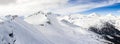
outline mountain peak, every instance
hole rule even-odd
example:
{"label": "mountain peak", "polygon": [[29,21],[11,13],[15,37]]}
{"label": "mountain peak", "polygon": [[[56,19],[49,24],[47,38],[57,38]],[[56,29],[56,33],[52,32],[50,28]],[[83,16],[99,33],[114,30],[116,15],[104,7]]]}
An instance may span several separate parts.
{"label": "mountain peak", "polygon": [[96,17],[101,16],[95,13],[92,13],[87,16],[94,16]]}

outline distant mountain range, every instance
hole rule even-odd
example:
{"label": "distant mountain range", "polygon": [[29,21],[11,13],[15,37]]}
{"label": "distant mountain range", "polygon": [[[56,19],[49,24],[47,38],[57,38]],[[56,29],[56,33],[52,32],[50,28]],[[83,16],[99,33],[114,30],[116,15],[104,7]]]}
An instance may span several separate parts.
{"label": "distant mountain range", "polygon": [[75,15],[62,15],[51,13],[52,12],[45,13],[41,11],[37,12],[29,16],[24,18],[25,19],[20,19],[22,18],[16,15],[14,16],[10,15],[3,17],[1,17],[0,30],[0,44],[120,44],[120,16],[114,16],[110,14],[105,16],[106,15],[98,15],[95,13],[93,13],[89,15],[73,14]]}

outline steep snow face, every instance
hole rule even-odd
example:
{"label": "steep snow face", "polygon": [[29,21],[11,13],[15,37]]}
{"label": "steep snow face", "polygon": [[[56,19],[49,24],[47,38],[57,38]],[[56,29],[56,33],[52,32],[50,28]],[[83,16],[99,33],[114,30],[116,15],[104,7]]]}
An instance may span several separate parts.
{"label": "steep snow face", "polygon": [[[14,16],[7,16],[4,18],[5,20],[2,24],[0,24],[0,29],[1,27],[0,31],[0,35],[1,33],[0,38],[0,44],[50,44],[48,43],[53,44],[50,42],[45,38],[44,39],[44,35],[39,32],[35,27],[27,23],[23,20],[18,17]],[[5,19],[10,19],[8,20]]]}
{"label": "steep snow face", "polygon": [[43,24],[48,21],[45,15],[46,15],[46,14],[40,11],[40,12],[35,13],[29,16],[24,19],[25,21],[31,24],[37,25],[38,24]]}
{"label": "steep snow face", "polygon": [[106,15],[108,16],[101,16],[94,13],[95,14],[86,15],[82,15],[78,14],[74,15],[68,15],[62,16],[58,14],[48,13],[41,12],[37,12],[37,13],[31,15],[27,17],[23,20],[24,19],[19,18],[19,16],[13,16],[9,15],[1,18],[3,21],[4,22],[0,23],[0,44],[119,44],[120,42],[120,30],[119,32],[120,26],[120,17],[118,16]]}
{"label": "steep snow face", "polygon": [[110,41],[106,43],[115,44],[119,44],[120,42],[119,37],[120,39],[120,25],[119,27],[120,23],[119,24],[120,20],[120,17],[118,16],[112,16],[111,14],[104,16],[102,16],[94,14],[89,14],[91,15],[71,15],[67,16],[70,17],[66,20],[68,21],[75,25],[77,25],[83,28],[87,28],[86,29],[91,31],[101,36],[101,39],[105,39],[105,40]]}
{"label": "steep snow face", "polygon": [[[89,15],[82,15],[78,14],[74,15],[69,15],[61,16],[57,14],[45,13],[44,13],[47,20],[48,21],[44,22],[44,25],[42,22],[42,25],[38,25],[40,24],[40,22],[36,22],[39,24],[35,24],[39,26],[34,26],[42,33],[42,34],[46,36],[46,38],[48,38],[52,43],[59,44],[84,44],[82,43],[87,44],[102,44],[115,43],[113,44],[119,43],[118,40],[119,42],[118,38],[120,32],[119,31],[120,27],[119,29],[119,25],[120,17],[119,16],[115,16],[109,15],[105,16],[101,16],[94,13]],[[113,35],[111,31],[113,31],[114,34]],[[115,38],[116,39],[111,39],[111,38]],[[36,20],[37,20],[37,19],[33,19]],[[92,41],[87,41],[90,40]],[[39,19],[41,18],[37,18]],[[30,21],[32,21],[31,19]],[[114,35],[115,33],[116,35]],[[117,34],[118,36],[116,36]],[[108,33],[110,34],[107,34]],[[107,36],[104,36],[105,35]],[[55,38],[56,37],[58,38]]]}

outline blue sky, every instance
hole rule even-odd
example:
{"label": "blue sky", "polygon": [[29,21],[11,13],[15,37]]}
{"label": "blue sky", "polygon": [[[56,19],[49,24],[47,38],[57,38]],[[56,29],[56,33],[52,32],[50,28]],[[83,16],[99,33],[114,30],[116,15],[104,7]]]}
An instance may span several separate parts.
{"label": "blue sky", "polygon": [[115,4],[107,6],[95,8],[93,9],[82,12],[80,13],[84,14],[97,13],[98,14],[105,15],[110,13],[114,15],[120,15],[120,11],[119,13],[120,9],[120,3],[115,3]]}
{"label": "blue sky", "polygon": [[42,11],[47,12],[51,12],[59,14],[65,14],[63,15],[70,14],[78,14],[76,13],[81,14],[88,14],[95,13],[105,15],[109,13],[113,14],[118,15],[120,14],[120,0],[14,0],[8,1],[10,0],[3,0],[5,1],[1,0],[0,1],[1,2],[3,3],[0,3],[0,16],[11,14],[14,15],[23,15],[21,16],[26,15],[28,15],[41,10]]}
{"label": "blue sky", "polygon": [[76,4],[82,4],[95,3],[99,3],[104,2],[108,2],[110,0],[69,0],[69,3]]}
{"label": "blue sky", "polygon": [[66,5],[67,7],[62,9],[58,9],[57,13],[58,12],[65,14],[67,13],[76,14],[74,13],[78,14],[76,13],[84,14],[88,14],[95,13],[103,15],[110,14],[111,13],[112,14],[119,15],[120,14],[119,10],[120,12],[120,0],[68,0],[68,4],[67,2],[68,5]]}
{"label": "blue sky", "polygon": [[110,0],[69,0],[69,4],[70,3],[74,5],[78,5],[83,4],[81,5],[88,4],[88,5],[92,3],[94,4],[95,3],[94,7],[95,6],[98,5],[96,3],[100,4],[107,3],[105,4],[110,3],[111,3],[113,4],[103,6],[90,9],[83,11],[78,12],[76,13],[87,14],[96,13],[97,14],[104,15],[111,14],[116,15],[120,15],[120,2],[117,0],[112,0],[114,1]]}

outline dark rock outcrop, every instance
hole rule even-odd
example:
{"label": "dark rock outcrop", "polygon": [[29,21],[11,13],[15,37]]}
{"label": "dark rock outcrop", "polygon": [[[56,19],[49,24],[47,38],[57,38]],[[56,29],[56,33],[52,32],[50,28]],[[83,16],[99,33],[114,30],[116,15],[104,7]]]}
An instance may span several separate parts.
{"label": "dark rock outcrop", "polygon": [[[120,44],[120,31],[119,30],[115,28],[115,26],[107,22],[105,23],[104,23],[103,27],[99,28],[95,27],[90,27],[89,30],[93,32],[102,36],[103,38],[104,39],[111,42],[111,44]],[[109,44],[109,43],[108,42],[108,44]]]}

